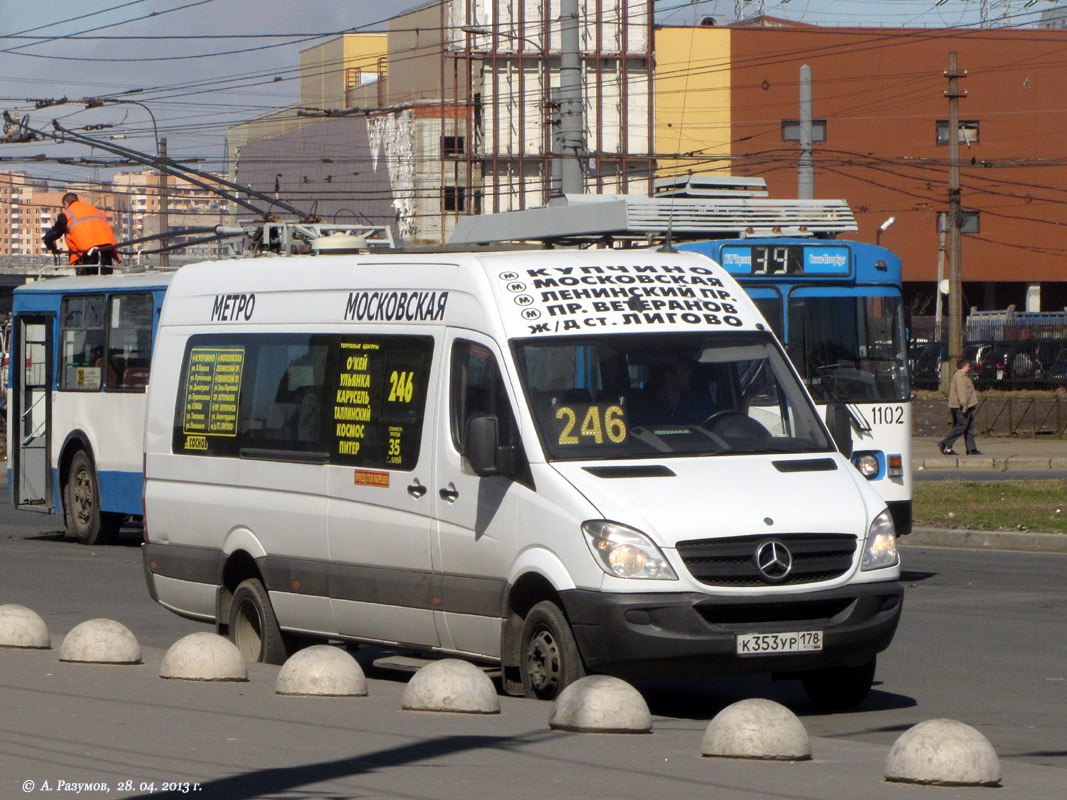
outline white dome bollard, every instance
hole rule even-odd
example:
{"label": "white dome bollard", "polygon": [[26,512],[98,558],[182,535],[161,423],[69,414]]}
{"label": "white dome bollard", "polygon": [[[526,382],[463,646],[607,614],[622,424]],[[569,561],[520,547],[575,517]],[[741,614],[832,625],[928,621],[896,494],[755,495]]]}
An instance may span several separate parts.
{"label": "white dome bollard", "polygon": [[403,710],[481,714],[500,714],[500,703],[493,681],[480,669],[468,662],[451,658],[433,662],[421,668],[409,681],[402,696],[402,706]]}
{"label": "white dome bollard", "polygon": [[31,610],[23,606],[15,604],[0,605],[0,647],[7,648],[36,649],[51,649],[51,639],[47,626],[41,617]]}
{"label": "white dome bollard", "polygon": [[140,646],[132,632],[119,622],[110,619],[98,618],[83,622],[73,628],[65,637],[59,649],[59,660],[64,662],[110,664],[141,664],[142,654]]}
{"label": "white dome bollard", "polygon": [[159,676],[164,679],[195,681],[248,681],[247,666],[238,648],[228,638],[209,632],[198,632],[183,637],[170,647],[161,662]]}
{"label": "white dome bollard", "polygon": [[280,695],[301,696],[324,696],[333,697],[364,696],[368,694],[367,683],[364,673],[358,662],[347,652],[337,647],[325,644],[312,646],[298,651],[286,661],[280,670],[276,681],[275,692]]}
{"label": "white dome bollard", "polygon": [[901,735],[891,749],[886,762],[885,777],[888,781],[949,786],[1000,786],[1001,772],[998,758],[992,745],[980,732],[964,723],[947,719],[934,719],[917,724]]}
{"label": "white dome bollard", "polygon": [[709,723],[702,740],[702,756],[709,757],[794,761],[810,760],[811,756],[810,741],[805,727],[792,711],[777,702],[765,699],[753,698],[737,702],[720,711]]}
{"label": "white dome bollard", "polygon": [[650,733],[652,728],[652,718],[644,698],[632,685],[618,678],[604,675],[593,675],[578,680],[565,688],[555,700],[549,720],[550,729],[582,733],[630,733],[637,734]]}

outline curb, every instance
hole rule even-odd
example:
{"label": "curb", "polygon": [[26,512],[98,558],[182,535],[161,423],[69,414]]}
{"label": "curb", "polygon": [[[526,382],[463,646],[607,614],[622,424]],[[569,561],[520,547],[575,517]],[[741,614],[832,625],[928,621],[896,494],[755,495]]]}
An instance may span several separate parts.
{"label": "curb", "polygon": [[1006,531],[985,531],[954,529],[922,528],[914,528],[912,532],[898,539],[898,545],[905,547],[929,547],[942,548],[1067,554],[1067,535],[1052,533],[1037,533]]}
{"label": "curb", "polygon": [[912,471],[941,471],[950,470],[973,471],[1029,471],[1052,470],[1067,471],[1067,458],[1057,457],[1011,456],[1004,457],[941,456],[934,458],[918,458],[912,460]]}

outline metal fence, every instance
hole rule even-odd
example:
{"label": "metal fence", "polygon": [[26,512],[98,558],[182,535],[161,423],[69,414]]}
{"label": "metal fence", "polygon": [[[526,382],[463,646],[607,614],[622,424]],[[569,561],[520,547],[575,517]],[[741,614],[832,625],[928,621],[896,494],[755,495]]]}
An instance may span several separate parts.
{"label": "metal fence", "polygon": [[[982,436],[1067,439],[1067,395],[1059,393],[1038,397],[1019,396],[1010,393],[981,395],[975,418],[975,430]],[[922,396],[917,394],[913,406],[913,422],[915,435],[943,437],[948,425],[946,401],[942,394]]]}
{"label": "metal fence", "polygon": [[[1051,390],[1067,386],[1067,325],[1015,325],[986,320],[978,321],[969,320],[966,328],[962,355],[972,362],[972,376],[979,390],[1005,389]],[[938,389],[942,362],[948,358],[947,327],[938,332],[931,321],[913,320],[909,355],[913,386],[922,389]]]}

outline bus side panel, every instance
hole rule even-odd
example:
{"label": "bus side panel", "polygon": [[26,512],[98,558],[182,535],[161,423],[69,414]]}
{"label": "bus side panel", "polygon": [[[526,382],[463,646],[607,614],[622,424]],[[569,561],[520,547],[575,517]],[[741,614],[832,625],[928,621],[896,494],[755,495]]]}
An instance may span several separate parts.
{"label": "bus side panel", "polygon": [[[155,546],[175,548],[167,556],[174,572],[194,568],[203,549],[220,552],[220,564],[240,549],[255,559],[266,589],[280,600],[275,609],[281,627],[317,631],[332,615],[326,588],[329,556],[326,534],[327,472],[323,465],[243,458],[172,454],[172,438],[186,336],[162,330],[155,353],[156,368],[145,432],[146,469],[145,500],[147,538]],[[183,594],[157,579],[156,588],[164,605],[177,606]],[[279,593],[299,592],[305,600],[289,603]],[[204,608],[183,608],[186,613],[204,614]],[[213,579],[199,571],[200,581]]]}
{"label": "bus side panel", "polygon": [[72,441],[72,434],[84,439],[93,458],[100,492],[100,509],[105,512],[140,515],[142,486],[142,431],[147,397],[143,392],[121,393],[56,391],[53,395],[52,420],[53,430],[63,433],[52,440],[52,458],[57,502],[61,500],[61,488],[58,467],[64,454],[73,446],[79,446]]}

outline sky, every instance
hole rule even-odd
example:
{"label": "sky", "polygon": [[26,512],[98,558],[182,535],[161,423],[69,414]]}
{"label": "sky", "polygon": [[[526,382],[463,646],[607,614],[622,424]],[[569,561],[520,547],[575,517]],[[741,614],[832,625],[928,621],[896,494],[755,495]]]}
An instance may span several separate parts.
{"label": "sky", "polygon": [[[298,52],[349,30],[382,30],[385,19],[427,2],[418,0],[0,0],[0,109],[29,115],[33,127],[51,130],[53,119],[70,128],[101,126],[87,133],[147,152],[156,153],[154,129],[168,140],[168,154],[207,170],[222,170],[227,126],[296,104]],[[762,0],[764,13],[811,24],[950,27],[978,25],[982,2],[974,0]],[[106,177],[108,154],[82,146],[39,141],[21,144],[0,143],[0,167],[58,181]],[[733,19],[734,0],[656,0],[657,20],[664,24],[685,24],[709,15],[724,25]],[[145,105],[111,103],[87,110],[82,102],[35,109],[36,100],[65,97],[70,98],[111,97],[137,101]],[[1026,0],[987,0],[986,5],[1020,23]],[[39,157],[87,159],[93,163],[59,164]],[[1056,5],[1040,0],[1028,14]],[[758,12],[761,0],[750,0],[748,7]]]}

